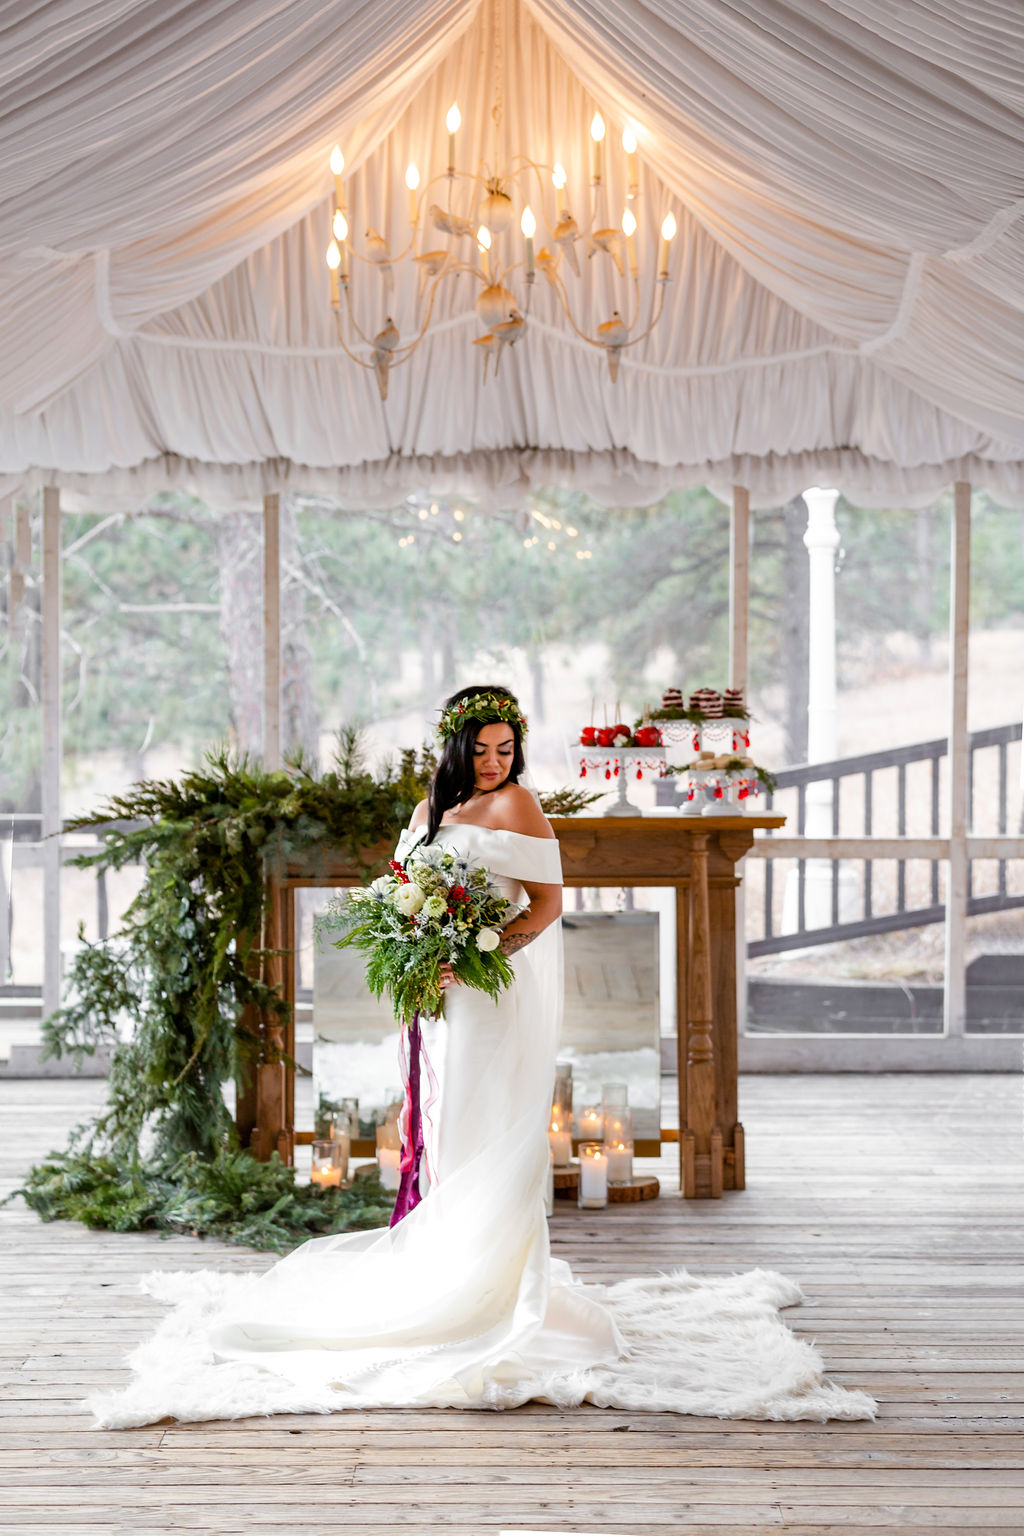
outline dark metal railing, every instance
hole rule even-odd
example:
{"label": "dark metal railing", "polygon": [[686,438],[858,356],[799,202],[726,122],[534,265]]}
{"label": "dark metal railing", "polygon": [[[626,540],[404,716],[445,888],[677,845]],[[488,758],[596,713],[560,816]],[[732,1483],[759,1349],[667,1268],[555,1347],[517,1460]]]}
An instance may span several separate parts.
{"label": "dark metal railing", "polygon": [[[748,955],[755,956],[942,922],[946,911],[940,899],[939,854],[924,852],[912,856],[930,862],[929,902],[915,906],[908,904],[907,858],[896,858],[895,911],[875,911],[876,886],[873,863],[892,860],[891,854],[863,858],[862,917],[853,921],[841,921],[840,876],[841,857],[830,858],[831,889],[830,924],[807,927],[807,858],[797,857],[796,923],[794,932],[777,933],[774,923],[775,876],[769,848],[762,843],[762,852],[766,854],[764,876],[764,937],[748,943]],[[948,740],[942,739],[786,769],[778,773],[776,793],[768,798],[768,809],[774,809],[778,796],[789,790],[796,790],[796,834],[806,836],[809,786],[828,782],[831,792],[831,836],[839,838],[842,785],[862,779],[862,837],[876,837],[875,774],[896,769],[896,834],[900,839],[908,837],[908,769],[922,762],[930,765],[926,788],[930,838],[940,837],[940,791],[942,759],[948,755]],[[968,737],[968,831],[973,833],[977,754],[993,750],[997,753],[996,830],[1001,837],[1007,834],[1009,819],[1008,748],[1022,736],[1020,723],[974,731]],[[974,915],[1024,907],[1024,894],[1009,891],[1006,858],[997,858],[997,892],[975,896],[970,861],[968,865],[968,915]],[[780,835],[789,840],[789,827]],[[763,834],[767,844],[773,833]],[[1024,832],[1024,815],[1019,830]]]}

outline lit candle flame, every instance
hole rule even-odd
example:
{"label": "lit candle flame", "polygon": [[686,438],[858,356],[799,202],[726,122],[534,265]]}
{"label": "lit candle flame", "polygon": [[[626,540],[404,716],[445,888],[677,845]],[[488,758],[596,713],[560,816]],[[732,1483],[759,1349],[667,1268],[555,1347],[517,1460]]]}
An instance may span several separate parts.
{"label": "lit candle flame", "polygon": [[635,234],[637,227],[637,221],[631,209],[628,208],[624,210],[621,221],[621,227],[627,238],[631,237]]}
{"label": "lit candle flame", "polygon": [[536,233],[537,223],[536,218],[533,213],[531,208],[528,204],[524,209],[521,219],[521,227],[523,235],[528,239],[532,239]]}
{"label": "lit candle flame", "polygon": [[636,154],[638,142],[636,133],[631,126],[627,126],[623,132],[621,141],[623,150],[628,154]]}
{"label": "lit candle flame", "polygon": [[560,163],[556,163],[553,168],[552,173],[552,182],[556,190],[563,190],[567,181],[567,176],[564,168]]}
{"label": "lit candle flame", "polygon": [[414,163],[410,163],[405,174],[405,184],[410,191],[415,191],[420,186],[420,174],[417,167]]}
{"label": "lit candle flame", "polygon": [[488,251],[491,249],[492,241],[490,231],[484,224],[478,227],[477,236],[477,242],[481,250]]}
{"label": "lit candle flame", "polygon": [[330,161],[330,170],[334,176],[340,176],[344,169],[345,161],[340,147],[336,145],[331,152]]}
{"label": "lit candle flame", "polygon": [[446,125],[448,132],[454,134],[459,130],[462,121],[461,114],[457,102],[453,102],[446,116]]}
{"label": "lit candle flame", "polygon": [[661,229],[662,238],[667,241],[671,241],[677,233],[677,224],[673,213],[669,212],[666,216],[662,224]]}
{"label": "lit candle flame", "polygon": [[592,138],[596,144],[604,139],[606,130],[604,121],[599,113],[595,113],[590,126],[590,132]]}
{"label": "lit candle flame", "polygon": [[343,212],[339,208],[334,215],[332,225],[332,230],[336,241],[343,242],[347,239],[349,228],[347,220]]}
{"label": "lit candle flame", "polygon": [[336,241],[332,240],[327,249],[326,254],[326,262],[328,266],[332,271],[336,271],[340,267],[341,261],[341,253],[338,245]]}

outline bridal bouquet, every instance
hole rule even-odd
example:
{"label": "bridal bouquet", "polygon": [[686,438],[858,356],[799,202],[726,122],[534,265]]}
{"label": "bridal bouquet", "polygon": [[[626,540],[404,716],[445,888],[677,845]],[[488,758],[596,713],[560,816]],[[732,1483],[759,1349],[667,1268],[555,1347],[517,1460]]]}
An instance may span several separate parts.
{"label": "bridal bouquet", "polygon": [[352,946],[367,954],[367,986],[376,997],[389,996],[397,1018],[407,1024],[419,1013],[436,1016],[443,1008],[440,965],[449,964],[456,979],[495,998],[514,979],[511,966],[499,947],[502,927],[525,910],[504,896],[483,867],[448,848],[434,846],[412,850],[405,862],[391,861],[389,874],[377,878],[368,887],[352,889],[333,902],[318,926],[321,932],[340,932],[336,947]]}

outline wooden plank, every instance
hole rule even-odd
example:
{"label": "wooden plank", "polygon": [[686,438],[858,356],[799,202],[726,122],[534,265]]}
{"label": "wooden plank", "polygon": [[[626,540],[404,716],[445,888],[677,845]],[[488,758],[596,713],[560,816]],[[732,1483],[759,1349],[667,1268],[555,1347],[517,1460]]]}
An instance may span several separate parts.
{"label": "wooden plank", "polygon": [[[818,1342],[834,1380],[875,1390],[882,1400],[875,1423],[757,1423],[531,1404],[513,1412],[401,1411],[304,1416],[95,1432],[79,1399],[94,1386],[125,1381],[123,1354],[164,1311],[136,1290],[136,1275],[146,1269],[264,1270],[272,1259],[196,1239],[95,1233],[62,1222],[44,1226],[22,1208],[0,1209],[0,1280],[8,1303],[0,1316],[0,1484],[8,1487],[0,1533],[213,1533],[324,1536],[324,1532],[547,1530],[618,1533],[780,1530],[822,1536],[888,1530],[906,1535],[1020,1530],[1024,1496],[1024,1237],[1018,1137],[1019,1085],[1015,1076],[901,1078],[744,1079],[740,1103],[755,1149],[747,1192],[693,1205],[670,1193],[672,1153],[645,1162],[667,1191],[647,1208],[558,1212],[551,1222],[553,1252],[594,1281],[683,1264],[700,1276],[760,1265],[792,1273],[807,1289],[808,1303],[784,1314],[793,1331]],[[10,1131],[0,1147],[0,1178],[16,1181],[30,1145],[45,1151],[81,1116],[85,1084],[61,1096],[47,1083],[0,1084],[0,1116]]]}

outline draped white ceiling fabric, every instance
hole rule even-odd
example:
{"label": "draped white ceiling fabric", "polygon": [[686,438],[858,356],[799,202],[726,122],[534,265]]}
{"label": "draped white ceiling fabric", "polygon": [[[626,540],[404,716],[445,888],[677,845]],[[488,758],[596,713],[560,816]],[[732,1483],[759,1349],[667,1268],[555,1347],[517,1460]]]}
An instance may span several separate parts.
{"label": "draped white ceiling fabric", "polygon": [[[755,504],[776,503],[812,483],[836,483],[865,502],[923,501],[953,478],[967,478],[1006,501],[1024,502],[1024,6],[1008,0],[483,0],[7,0],[0,16],[0,493],[46,479],[87,495],[139,497],[175,484],[231,501],[280,487],[320,492],[353,506],[393,502],[418,485],[514,496],[541,484],[575,484],[612,503],[650,499],[675,484],[748,485]],[[603,356],[569,331],[539,282],[524,338],[484,383],[468,274],[443,285],[431,334],[408,364],[393,371],[386,409],[371,374],[344,357],[334,334],[323,255],[329,237],[331,145],[342,143],[356,248],[372,226],[401,248],[408,234],[405,162],[433,175],[446,164],[445,110],[457,97],[463,115],[459,158],[494,158],[495,58],[503,59],[501,155],[564,162],[581,224],[588,206],[588,126],[595,109],[606,116],[607,205],[616,219],[628,192],[619,136],[627,121],[640,127],[639,248],[643,267],[670,208],[679,222],[664,320],[609,379]],[[589,284],[581,315],[589,333],[626,299],[610,276]],[[390,310],[404,336],[417,330],[418,276],[398,270]],[[356,262],[355,287],[363,328],[376,329],[383,315],[379,275]]]}

